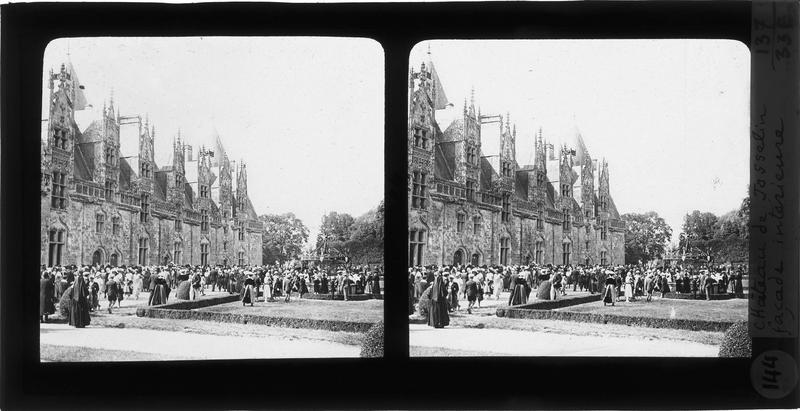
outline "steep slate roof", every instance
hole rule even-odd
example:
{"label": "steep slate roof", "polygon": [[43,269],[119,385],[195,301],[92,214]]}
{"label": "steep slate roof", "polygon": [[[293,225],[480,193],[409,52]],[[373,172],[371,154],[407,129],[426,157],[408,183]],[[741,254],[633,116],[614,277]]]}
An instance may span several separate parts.
{"label": "steep slate roof", "polygon": [[488,160],[484,157],[482,152],[479,151],[481,172],[481,177],[480,186],[482,191],[490,191],[491,187],[492,181],[499,177],[499,175],[494,169]]}
{"label": "steep slate roof", "polygon": [[515,174],[515,194],[517,198],[524,200],[528,200],[528,192],[529,174],[525,171],[517,171]]}
{"label": "steep slate roof", "polygon": [[79,143],[97,142],[102,140],[102,124],[101,120],[93,120],[88,127],[79,134],[78,139]]}
{"label": "steep slate roof", "polygon": [[156,171],[155,174],[155,187],[154,193],[156,198],[166,202],[167,181],[166,183],[167,173],[163,171]]}
{"label": "steep slate roof", "polygon": [[189,208],[193,208],[193,203],[194,195],[193,190],[190,184],[187,183],[185,179],[184,180],[184,189],[186,204]]}
{"label": "steep slate roof", "polygon": [[451,123],[445,130],[442,134],[442,141],[446,141],[449,142],[463,140],[463,128],[464,122],[463,118],[458,118]]}
{"label": "steep slate roof", "polygon": [[[87,162],[86,158],[84,155],[84,147],[82,147],[82,144],[74,144],[74,150],[75,164],[73,172],[73,175],[78,178],[87,181],[92,181],[93,175],[93,170],[87,165],[92,163]],[[93,145],[90,143],[89,151],[93,153]]]}
{"label": "steep slate roof", "polygon": [[124,191],[130,189],[131,175],[133,175],[133,171],[128,162],[125,158],[120,158],[120,170],[119,179],[120,189]]}
{"label": "steep slate roof", "polygon": [[451,153],[451,161],[452,159],[453,143],[441,143],[435,145],[435,167],[434,174],[437,179],[450,181],[454,180],[452,169],[448,164],[447,158],[443,146],[449,146]]}
{"label": "steep slate roof", "polygon": [[247,212],[248,218],[255,220],[258,219],[258,215],[256,213],[254,209],[254,207],[249,197],[247,199]]}

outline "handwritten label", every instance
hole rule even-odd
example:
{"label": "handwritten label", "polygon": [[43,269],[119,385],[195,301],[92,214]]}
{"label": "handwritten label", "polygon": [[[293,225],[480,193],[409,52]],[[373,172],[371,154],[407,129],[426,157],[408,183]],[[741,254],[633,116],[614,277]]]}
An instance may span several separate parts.
{"label": "handwritten label", "polygon": [[753,5],[752,41],[751,45],[753,78],[751,117],[751,263],[749,281],[749,306],[750,334],[754,337],[792,338],[797,336],[798,288],[797,276],[800,263],[797,252],[796,230],[798,206],[796,195],[790,196],[796,189],[798,182],[794,171],[797,164],[798,99],[796,89],[798,66],[798,3],[791,1],[755,1]]}

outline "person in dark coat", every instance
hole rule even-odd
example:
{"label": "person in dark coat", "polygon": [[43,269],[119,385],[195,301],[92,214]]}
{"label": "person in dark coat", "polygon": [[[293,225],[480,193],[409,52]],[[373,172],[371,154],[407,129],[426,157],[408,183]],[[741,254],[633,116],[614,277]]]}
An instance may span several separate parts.
{"label": "person in dark coat", "polygon": [[415,296],[414,298],[415,292],[415,276],[413,273],[409,273],[408,280],[408,315],[412,315],[415,311],[415,302],[414,304]]}
{"label": "person in dark coat", "polygon": [[669,281],[667,274],[660,277],[661,284],[660,285],[661,298],[664,298],[666,294],[670,292]]}
{"label": "person in dark coat", "polygon": [[255,282],[253,278],[252,274],[248,274],[246,279],[244,280],[243,287],[241,295],[241,299],[243,306],[249,303],[253,306],[256,299]]}
{"label": "person in dark coat", "polygon": [[524,276],[521,272],[519,275],[513,277],[513,284],[511,285],[512,289],[508,304],[509,306],[525,304],[527,303],[528,295],[528,290],[526,282]]}
{"label": "person in dark coat", "polygon": [[120,286],[112,276],[109,276],[106,285],[106,293],[109,304],[108,307],[108,313],[111,314],[112,312],[112,308],[117,301],[121,297],[122,291]]}
{"label": "person in dark coat", "polygon": [[69,325],[79,328],[84,328],[85,326],[90,324],[89,305],[89,291],[83,275],[76,275],[74,283],[70,294],[69,305]]}
{"label": "person in dark coat", "polygon": [[40,322],[44,323],[48,321],[48,316],[55,313],[55,306],[54,302],[55,296],[55,289],[54,280],[48,273],[44,273],[43,277],[40,281]]}
{"label": "person in dark coat", "polygon": [[306,279],[304,275],[301,275],[299,279],[299,283],[298,288],[299,298],[302,299],[303,295],[307,293],[308,291]]}
{"label": "person in dark coat", "polygon": [[608,276],[605,281],[605,288],[603,294],[602,301],[603,299],[604,306],[610,303],[614,306],[617,299],[617,283],[615,277],[611,276]]}
{"label": "person in dark coat", "polygon": [[208,277],[208,281],[211,285],[212,289],[211,291],[214,292],[217,285],[218,270],[215,268],[210,271],[210,273]]}
{"label": "person in dark coat", "polygon": [[431,288],[431,300],[429,310],[428,325],[437,328],[442,328],[449,325],[449,316],[447,308],[447,291],[441,273],[437,273]]}
{"label": "person in dark coat", "polygon": [[154,280],[155,282],[149,298],[148,305],[152,306],[156,305],[167,304],[168,298],[170,292],[170,288],[167,281],[166,277],[163,273],[158,275],[153,275]]}
{"label": "person in dark coat", "polygon": [[100,307],[98,293],[99,295],[99,289],[100,289],[99,285],[96,281],[92,281],[90,286],[91,300],[90,311],[94,311]]}
{"label": "person in dark coat", "polygon": [[468,275],[468,280],[464,285],[468,302],[468,306],[467,313],[471,314],[476,301],[479,297],[479,292],[478,284],[474,281],[474,277],[473,273]]}
{"label": "person in dark coat", "polygon": [[373,275],[372,280],[372,293],[374,298],[378,299],[382,298],[381,297],[380,274],[377,272]]}
{"label": "person in dark coat", "polygon": [[322,294],[326,294],[328,293],[329,281],[327,275],[328,274],[323,274],[323,275],[320,281],[320,288],[319,293]]}

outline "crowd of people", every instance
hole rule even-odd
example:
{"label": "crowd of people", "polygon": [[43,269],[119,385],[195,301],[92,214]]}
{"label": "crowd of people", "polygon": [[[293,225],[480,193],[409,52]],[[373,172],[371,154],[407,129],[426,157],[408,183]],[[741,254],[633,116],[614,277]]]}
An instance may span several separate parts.
{"label": "crowd of people", "polygon": [[742,278],[745,273],[743,266],[736,267],[724,266],[696,268],[672,267],[648,267],[641,265],[630,265],[610,267],[576,265],[558,266],[484,266],[480,267],[455,265],[439,267],[434,266],[409,268],[408,289],[408,313],[413,315],[420,300],[425,301],[429,325],[438,329],[449,324],[449,313],[462,310],[462,301],[466,301],[466,311],[470,314],[485,299],[500,300],[502,291],[509,291],[507,306],[526,304],[530,299],[554,300],[567,294],[569,290],[601,294],[604,305],[617,303],[623,298],[628,303],[641,297],[647,302],[652,301],[655,292],[662,298],[671,291],[689,294],[694,298],[711,299],[711,295],[726,293],[741,295],[743,291]]}
{"label": "crowd of people", "polygon": [[101,300],[107,300],[106,309],[110,314],[115,307],[120,308],[124,299],[139,299],[141,293],[149,293],[148,306],[166,304],[172,298],[182,300],[194,300],[208,292],[223,292],[240,295],[243,305],[254,305],[261,296],[264,302],[274,302],[279,297],[288,303],[295,292],[300,299],[309,293],[330,295],[332,299],[341,296],[346,301],[354,294],[370,294],[375,298],[382,298],[380,281],[382,274],[382,267],[358,266],[343,266],[333,269],[269,266],[177,266],[172,264],[160,266],[66,266],[42,267],[40,283],[40,323],[49,322],[49,316],[59,312],[69,319],[69,324],[79,328],[84,327],[90,323],[90,313],[101,309]]}

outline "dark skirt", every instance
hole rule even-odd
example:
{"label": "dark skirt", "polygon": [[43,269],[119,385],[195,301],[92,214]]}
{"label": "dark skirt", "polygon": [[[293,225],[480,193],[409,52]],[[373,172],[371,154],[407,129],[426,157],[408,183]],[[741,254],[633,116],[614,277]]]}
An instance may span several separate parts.
{"label": "dark skirt", "polygon": [[509,306],[517,305],[526,304],[528,296],[527,289],[524,284],[516,284],[513,289],[509,299]]}
{"label": "dark skirt", "polygon": [[442,328],[445,326],[449,325],[449,317],[447,305],[447,301],[443,300],[435,301],[431,301],[428,319],[428,325],[437,328]]}
{"label": "dark skirt", "polygon": [[537,292],[537,299],[544,300],[550,300],[550,296],[551,292],[552,284],[550,280],[545,280],[540,283]]}
{"label": "dark skirt", "polygon": [[55,297],[52,289],[46,289],[40,291],[40,316],[49,315],[55,313],[55,306],[54,301]]}
{"label": "dark skirt", "polygon": [[241,297],[241,301],[244,303],[248,303],[252,304],[256,301],[255,290],[253,286],[249,284],[245,286],[245,287],[242,291]]}
{"label": "dark skirt", "polygon": [[190,294],[191,282],[188,280],[184,280],[178,284],[176,291],[176,298],[182,300],[189,300]]}
{"label": "dark skirt", "polygon": [[154,290],[151,292],[148,304],[150,306],[163,304],[167,303],[168,296],[167,293],[166,286],[162,284],[156,284]]}
{"label": "dark skirt", "polygon": [[451,292],[448,296],[448,302],[450,309],[454,309],[459,305],[457,293]]}
{"label": "dark skirt", "polygon": [[77,328],[82,328],[90,324],[90,319],[88,302],[85,300],[76,301],[73,299],[69,299],[69,325],[73,326]]}
{"label": "dark skirt", "polygon": [[614,296],[615,287],[614,286],[609,284],[610,285],[606,285],[606,287],[603,293],[603,297],[602,301],[605,303],[612,303],[612,305],[615,301]]}

